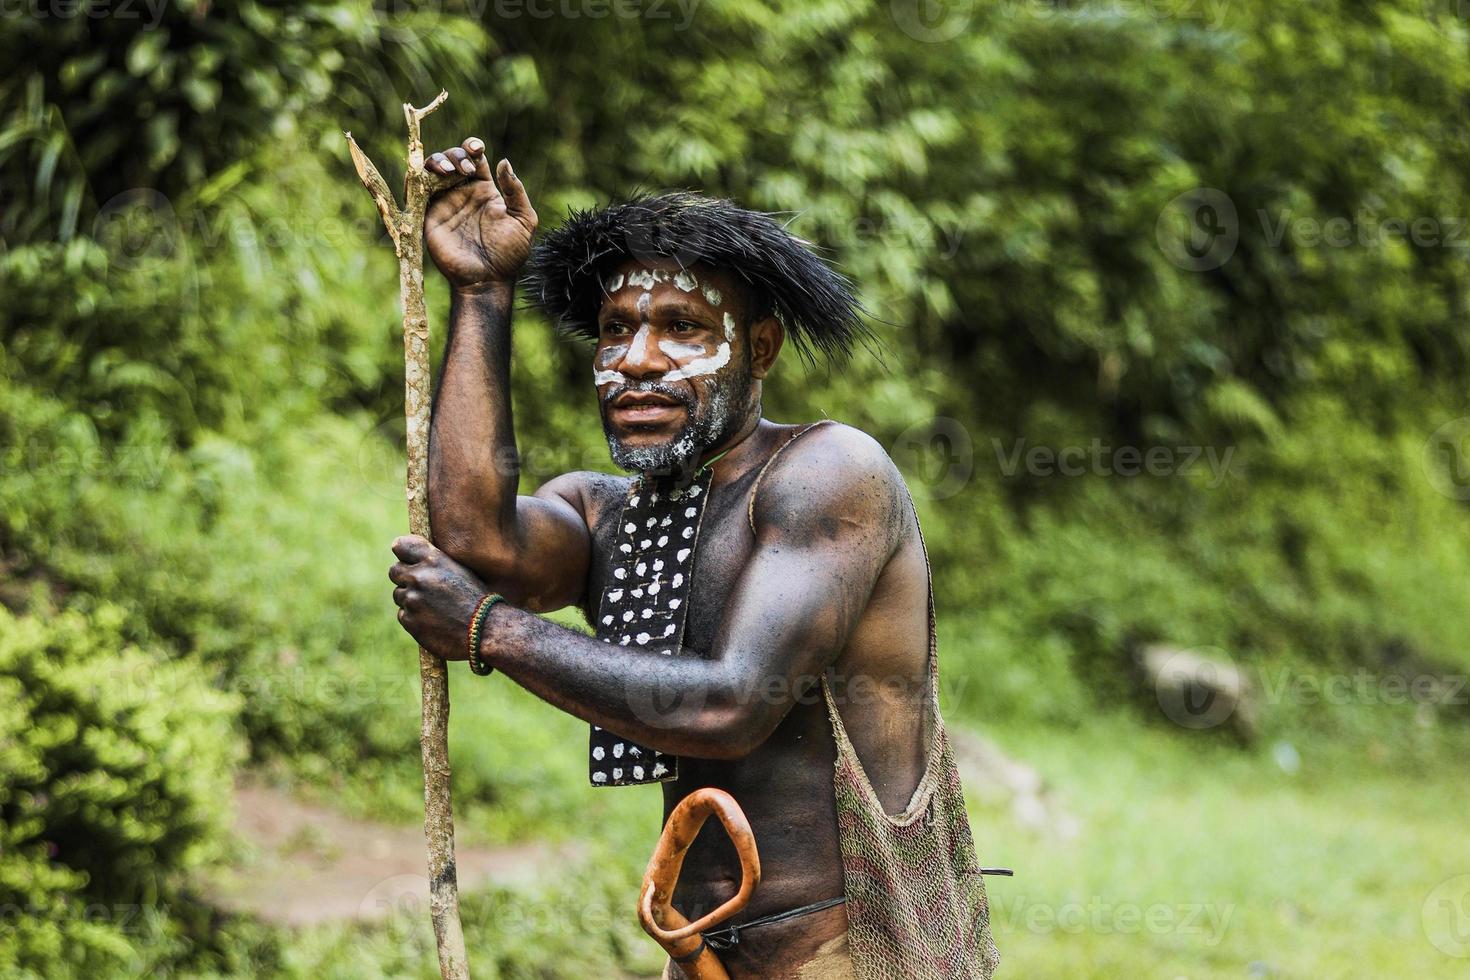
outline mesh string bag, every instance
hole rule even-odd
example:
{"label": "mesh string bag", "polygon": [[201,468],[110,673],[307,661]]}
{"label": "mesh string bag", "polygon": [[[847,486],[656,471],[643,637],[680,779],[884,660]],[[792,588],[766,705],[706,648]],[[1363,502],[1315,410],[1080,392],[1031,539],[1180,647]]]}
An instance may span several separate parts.
{"label": "mesh string bag", "polygon": [[929,685],[924,729],[927,743],[925,771],[906,809],[899,815],[888,815],[874,791],[843,724],[826,675],[821,682],[837,748],[834,780],[851,952],[858,977],[868,980],[947,980],[992,977],[1001,959],[991,934],[988,899],[964,803],[959,774],[938,704],[937,646],[931,576],[928,601]]}

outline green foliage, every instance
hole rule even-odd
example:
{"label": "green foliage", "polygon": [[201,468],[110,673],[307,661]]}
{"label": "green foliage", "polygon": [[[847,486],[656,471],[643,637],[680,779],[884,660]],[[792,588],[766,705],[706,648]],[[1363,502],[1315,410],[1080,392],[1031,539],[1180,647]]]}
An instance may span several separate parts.
{"label": "green foliage", "polygon": [[15,11],[0,34],[0,53],[7,65],[24,66],[0,83],[4,136],[0,141],[0,170],[7,188],[17,188],[28,207],[7,209],[0,228],[8,242],[55,237],[65,241],[84,229],[77,220],[135,188],[146,188],[181,202],[208,195],[208,179],[235,168],[233,177],[268,172],[273,160],[258,155],[261,137],[292,138],[317,151],[337,135],[331,121],[356,120],[382,126],[400,118],[393,93],[444,85],[469,86],[471,70],[487,45],[484,30],[463,18],[397,8],[390,13],[361,0],[329,0],[293,5],[254,0],[182,0],[155,4],[37,4],[31,17]]}
{"label": "green foliage", "polygon": [[104,603],[90,617],[71,612],[52,617],[14,616],[0,608],[0,891],[0,959],[21,970],[54,977],[62,972],[144,967],[171,954],[166,904],[178,892],[185,873],[216,856],[225,812],[218,802],[228,794],[242,745],[233,724],[235,700],[210,689],[208,675],[192,662],[169,662],[160,652],[131,646],[123,638],[121,609]]}
{"label": "green foliage", "polygon": [[[874,433],[909,473],[936,567],[947,708],[993,725],[1088,729],[1099,711],[1157,719],[1132,654],[1150,640],[1208,647],[1251,669],[1437,674],[1466,671],[1464,441],[1433,434],[1467,413],[1470,33],[1450,2],[950,4],[939,24],[904,19],[905,5],[844,0],[709,0],[659,17],[505,16],[497,5],[323,2],[173,2],[126,17],[5,17],[1,30],[0,180],[0,606],[0,835],[0,896],[69,911],[86,901],[154,903],[213,851],[238,730],[254,764],[288,770],[354,807],[409,820],[418,805],[414,660],[387,607],[386,543],[402,526],[399,320],[393,259],[339,137],[349,127],[383,163],[401,157],[399,103],[452,91],[426,138],[445,145],[473,132],[516,162],[545,222],[635,188],[697,188],[781,212],[857,279],[886,349],[829,373],[784,363],[767,389],[767,413],[783,420],[833,415]],[[379,930],[325,931],[296,943],[248,922],[213,944],[199,913],[163,913],[137,933],[65,911],[0,934],[30,970],[67,956],[76,973],[164,969],[189,954],[229,973],[405,975],[427,962],[421,940],[400,949]],[[581,729],[493,686],[456,701],[455,783],[468,837],[500,838],[631,820],[630,804],[588,802],[558,750]],[[520,316],[512,381],[527,488],[568,469],[607,468],[583,351]],[[1287,704],[1268,705],[1265,734],[1423,770],[1465,710]],[[505,976],[536,975],[545,957],[480,924]],[[156,702],[94,684],[100,662],[125,676],[140,666],[171,694]],[[512,767],[530,740],[549,761],[542,772]],[[428,297],[441,340],[445,293],[431,274]],[[596,957],[632,963],[615,928]],[[1120,452],[1165,463],[1130,477]],[[497,921],[503,894],[467,906]]]}

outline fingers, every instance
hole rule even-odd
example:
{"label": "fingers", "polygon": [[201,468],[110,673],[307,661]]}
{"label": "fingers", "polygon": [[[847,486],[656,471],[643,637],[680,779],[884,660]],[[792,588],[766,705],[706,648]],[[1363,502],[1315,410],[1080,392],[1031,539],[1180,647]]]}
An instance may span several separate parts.
{"label": "fingers", "polygon": [[479,137],[470,137],[460,146],[450,148],[435,153],[426,159],[425,168],[431,172],[443,175],[460,175],[486,180],[491,180],[491,172],[488,161],[485,156],[485,144]]}
{"label": "fingers", "polygon": [[470,137],[463,142],[462,149],[466,152],[468,161],[474,164],[472,175],[478,179],[492,180],[492,173],[484,142],[479,137]]}
{"label": "fingers", "polygon": [[462,147],[453,147],[434,154],[425,161],[426,170],[443,175],[453,175],[472,176],[476,174],[477,167],[468,154]]}
{"label": "fingers", "polygon": [[502,159],[498,166],[496,176],[508,211],[521,219],[534,229],[537,220],[537,216],[524,186],[514,172],[508,159]]}
{"label": "fingers", "polygon": [[432,556],[436,549],[427,539],[417,535],[407,535],[396,538],[392,545],[393,553],[404,563],[417,563],[425,560]]}

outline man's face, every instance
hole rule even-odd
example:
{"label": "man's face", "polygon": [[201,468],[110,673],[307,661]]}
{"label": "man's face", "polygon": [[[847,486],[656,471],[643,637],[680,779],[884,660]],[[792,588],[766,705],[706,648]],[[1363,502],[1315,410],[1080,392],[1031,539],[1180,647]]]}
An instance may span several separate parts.
{"label": "man's face", "polygon": [[685,467],[738,430],[750,409],[752,382],[750,359],[737,293],[727,275],[698,266],[686,271],[671,261],[628,261],[603,282],[604,299],[599,315],[599,335],[594,362],[601,414],[613,460],[623,469],[662,473]]}

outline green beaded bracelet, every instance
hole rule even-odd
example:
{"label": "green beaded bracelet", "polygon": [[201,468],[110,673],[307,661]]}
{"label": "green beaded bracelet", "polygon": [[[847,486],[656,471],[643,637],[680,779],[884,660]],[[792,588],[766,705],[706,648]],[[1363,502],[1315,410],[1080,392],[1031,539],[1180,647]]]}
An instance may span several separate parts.
{"label": "green beaded bracelet", "polygon": [[489,593],[480,599],[472,616],[469,628],[469,650],[468,661],[471,672],[482,677],[488,675],[493,671],[493,667],[482,660],[479,654],[480,637],[485,619],[489,611],[496,603],[504,601],[504,597],[497,593]]}

